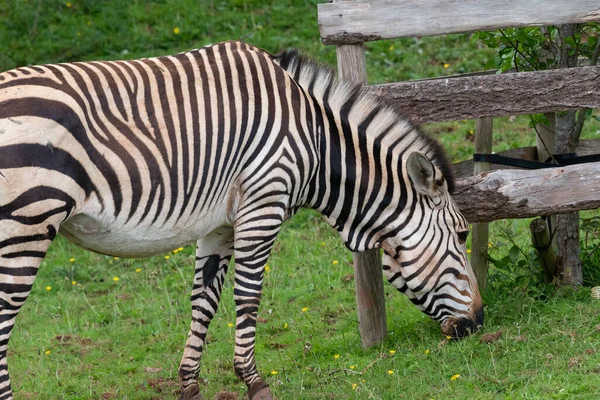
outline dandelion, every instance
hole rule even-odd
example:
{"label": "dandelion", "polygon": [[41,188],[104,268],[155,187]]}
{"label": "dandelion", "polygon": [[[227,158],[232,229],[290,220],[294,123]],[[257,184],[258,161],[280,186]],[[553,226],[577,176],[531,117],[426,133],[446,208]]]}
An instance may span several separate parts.
{"label": "dandelion", "polygon": [[73,280],[71,283],[73,284],[71,285],[76,285],[77,283],[77,282]]}
{"label": "dandelion", "polygon": [[137,268],[135,271],[136,273],[140,273],[141,272],[141,268]]}
{"label": "dandelion", "polygon": [[394,50],[394,46],[393,45],[389,47],[389,51],[393,51]]}
{"label": "dandelion", "polygon": [[340,357],[340,355],[339,354],[335,354],[333,357],[335,358],[333,359],[339,359]]}
{"label": "dandelion", "polygon": [[394,355],[396,352],[396,350],[391,350],[389,351],[390,355]]}
{"label": "dandelion", "polygon": [[452,381],[454,381],[461,377],[461,375],[460,374],[456,374],[454,375],[449,379]]}
{"label": "dandelion", "polygon": [[48,355],[52,352],[49,350],[48,350],[44,353],[47,355]]}
{"label": "dandelion", "polygon": [[444,63],[443,66],[445,69],[449,68],[450,64],[448,63]]}
{"label": "dandelion", "polygon": [[308,307],[303,307],[302,310],[302,312],[307,312],[308,311]]}
{"label": "dandelion", "polygon": [[164,258],[168,260],[169,258],[170,260],[170,256],[169,255],[165,255]]}
{"label": "dandelion", "polygon": [[469,130],[469,134],[472,135],[474,134],[474,130],[470,129],[472,130]]}
{"label": "dandelion", "polygon": [[288,328],[288,323],[284,323],[283,328],[286,329]]}
{"label": "dandelion", "polygon": [[113,281],[118,282],[119,281],[119,277],[113,277]]}
{"label": "dandelion", "polygon": [[389,370],[386,372],[390,375],[393,375],[394,373],[394,371],[393,370]]}
{"label": "dandelion", "polygon": [[466,251],[469,255],[472,251],[471,249],[467,249]]}
{"label": "dandelion", "polygon": [[488,245],[489,248],[492,248],[493,247],[493,243],[491,242],[489,242]]}
{"label": "dandelion", "polygon": [[271,271],[271,268],[267,265],[269,264],[265,265],[265,271],[267,272]]}
{"label": "dandelion", "polygon": [[277,372],[279,371],[273,370],[271,371],[271,375],[275,375],[279,373]]}
{"label": "dandelion", "polygon": [[76,35],[79,37],[81,37],[81,33],[79,32],[78,31]]}
{"label": "dandelion", "polygon": [[325,242],[321,242],[321,246],[325,246],[327,244]]}
{"label": "dandelion", "polygon": [[446,335],[446,339],[449,340],[452,338],[452,337],[448,335],[447,337]]}
{"label": "dandelion", "polygon": [[116,260],[119,260],[119,257],[115,257],[117,256],[113,257],[115,261]]}
{"label": "dandelion", "polygon": [[183,251],[184,249],[185,248],[181,247],[176,250],[180,251]]}
{"label": "dandelion", "polygon": [[352,389],[355,390],[357,388],[358,384],[357,383],[353,383],[352,385]]}
{"label": "dandelion", "polygon": [[67,8],[69,8],[73,5],[69,2],[67,2],[66,5]]}
{"label": "dandelion", "polygon": [[71,258],[68,260],[72,263],[75,262],[75,258]]}
{"label": "dandelion", "polygon": [[46,288],[44,288],[48,291],[51,291],[52,289],[52,287],[50,286],[46,286]]}
{"label": "dandelion", "polygon": [[88,21],[87,24],[87,26],[90,26],[92,23],[92,21]]}
{"label": "dandelion", "polygon": [[235,325],[232,323],[228,323],[228,327],[231,328]]}
{"label": "dandelion", "polygon": [[430,350],[428,349],[425,350],[425,355],[429,355],[430,354]]}
{"label": "dandelion", "polygon": [[348,367],[352,370],[353,370],[357,367],[354,365],[352,365]]}
{"label": "dandelion", "polygon": [[338,260],[333,260],[332,263],[333,265],[337,265],[339,263]]}
{"label": "dandelion", "polygon": [[180,29],[178,27],[174,27],[173,32],[175,35],[181,34],[180,33]]}

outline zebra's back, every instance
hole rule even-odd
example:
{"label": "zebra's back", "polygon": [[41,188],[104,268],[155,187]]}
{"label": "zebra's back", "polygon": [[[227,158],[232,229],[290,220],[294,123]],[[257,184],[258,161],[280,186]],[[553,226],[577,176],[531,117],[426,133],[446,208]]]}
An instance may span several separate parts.
{"label": "zebra's back", "polygon": [[[280,115],[289,112],[290,90],[298,90],[284,71],[273,62],[269,53],[236,41],[171,56],[128,61],[74,63],[20,68],[0,74],[0,129],[5,132],[0,138],[0,146],[15,157],[0,160],[0,169],[10,169],[27,162],[46,171],[51,181],[61,180],[70,188],[75,206],[60,231],[79,245],[101,252],[124,256],[141,256],[163,252],[201,237],[215,228],[231,221],[232,209],[245,179],[271,167],[282,155],[283,144],[290,133],[297,135],[302,126],[289,126]],[[33,156],[40,161],[36,164],[29,161]],[[30,135],[25,144],[23,135]]]}

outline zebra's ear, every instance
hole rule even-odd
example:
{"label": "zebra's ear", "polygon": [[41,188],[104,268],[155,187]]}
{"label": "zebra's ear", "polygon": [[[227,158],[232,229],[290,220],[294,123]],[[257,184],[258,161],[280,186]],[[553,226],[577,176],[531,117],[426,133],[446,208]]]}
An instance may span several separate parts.
{"label": "zebra's ear", "polygon": [[406,164],[408,176],[409,176],[415,189],[422,194],[432,197],[436,197],[440,195],[443,188],[443,178],[440,182],[436,181],[436,175],[440,178],[441,174],[427,157],[421,153],[417,152],[413,152],[409,156]]}

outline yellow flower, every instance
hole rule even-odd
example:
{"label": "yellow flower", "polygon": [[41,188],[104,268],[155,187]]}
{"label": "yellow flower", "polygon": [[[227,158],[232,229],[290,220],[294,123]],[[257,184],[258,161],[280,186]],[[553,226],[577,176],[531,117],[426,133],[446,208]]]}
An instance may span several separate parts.
{"label": "yellow flower", "polygon": [[75,258],[70,258],[69,260],[70,262],[74,262],[75,260]]}
{"label": "yellow flower", "polygon": [[177,35],[180,33],[180,29],[177,27],[176,26],[173,30],[173,33]]}
{"label": "yellow flower", "polygon": [[89,27],[92,23],[92,21],[88,21],[87,24]]}
{"label": "yellow flower", "polygon": [[114,257],[114,260],[119,260],[119,257]]}
{"label": "yellow flower", "polygon": [[450,64],[446,63],[445,64],[444,62],[443,67],[447,69],[448,67],[449,69]]}
{"label": "yellow flower", "polygon": [[113,277],[113,281],[117,282],[118,280],[119,282],[119,278],[117,277]]}
{"label": "yellow flower", "polygon": [[354,370],[356,367],[356,365],[351,365],[349,368],[352,370]]}
{"label": "yellow flower", "polygon": [[46,289],[48,291],[52,290],[52,287],[50,286],[46,286],[45,290]]}
{"label": "yellow flower", "polygon": [[338,260],[333,260],[332,263],[333,265],[337,265],[338,264]]}
{"label": "yellow flower", "polygon": [[386,372],[390,375],[393,375],[394,373],[394,371],[390,370],[389,370]]}
{"label": "yellow flower", "polygon": [[49,350],[48,350],[44,353],[47,355],[48,355],[52,352]]}
{"label": "yellow flower", "polygon": [[165,255],[164,258],[168,260],[169,258],[170,260],[170,256],[169,255]]}
{"label": "yellow flower", "polygon": [[340,355],[339,354],[335,354],[333,357],[336,359],[339,359],[340,357]]}
{"label": "yellow flower", "polygon": [[70,282],[73,284],[71,285],[75,285],[78,283],[75,281]]}
{"label": "yellow flower", "polygon": [[472,130],[469,130],[469,134],[472,135],[474,134],[474,130],[470,129]]}
{"label": "yellow flower", "polygon": [[79,37],[81,36],[81,33],[79,32],[78,31],[76,35]]}
{"label": "yellow flower", "polygon": [[456,379],[460,378],[461,375],[460,374],[457,374],[453,375],[450,379],[451,381],[458,380]]}
{"label": "yellow flower", "polygon": [[472,251],[471,249],[467,249],[466,251],[469,255]]}
{"label": "yellow flower", "polygon": [[271,375],[275,375],[279,373],[277,372],[279,371],[273,370],[271,371]]}
{"label": "yellow flower", "polygon": [[352,389],[355,390],[357,388],[358,384],[357,383],[353,383],[352,385]]}
{"label": "yellow flower", "polygon": [[425,355],[429,355],[430,351],[431,350],[427,349],[425,351]]}
{"label": "yellow flower", "polygon": [[394,46],[393,45],[389,47],[389,51],[393,51],[394,50]]}
{"label": "yellow flower", "polygon": [[388,352],[392,355],[394,355],[396,352],[396,350],[391,350]]}
{"label": "yellow flower", "polygon": [[232,323],[228,323],[228,327],[230,328],[234,326],[234,324]]}
{"label": "yellow flower", "polygon": [[489,248],[492,248],[493,247],[493,243],[491,242],[489,242],[488,245]]}
{"label": "yellow flower", "polygon": [[302,312],[307,312],[308,310],[308,308],[307,307],[303,307],[302,310]]}
{"label": "yellow flower", "polygon": [[453,337],[450,336],[446,336],[446,339],[449,340]]}
{"label": "yellow flower", "polygon": [[325,242],[321,242],[321,246],[325,246],[327,244]]}
{"label": "yellow flower", "polygon": [[283,329],[287,329],[288,327],[288,323],[284,323],[283,327],[285,328]]}
{"label": "yellow flower", "polygon": [[184,247],[181,247],[176,250],[180,251],[183,251],[184,249]]}
{"label": "yellow flower", "polygon": [[141,272],[141,268],[138,268],[134,271],[137,273]]}
{"label": "yellow flower", "polygon": [[265,271],[268,272],[272,269],[267,265],[269,264],[265,265]]}
{"label": "yellow flower", "polygon": [[66,5],[66,7],[70,8],[72,5],[70,2],[67,2]]}

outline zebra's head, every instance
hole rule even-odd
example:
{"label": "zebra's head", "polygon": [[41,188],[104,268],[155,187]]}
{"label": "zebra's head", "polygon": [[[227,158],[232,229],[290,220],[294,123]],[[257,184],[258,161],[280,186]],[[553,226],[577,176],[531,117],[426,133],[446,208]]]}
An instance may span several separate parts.
{"label": "zebra's head", "polygon": [[395,235],[384,240],[380,244],[384,251],[383,264],[384,272],[390,283],[400,291],[406,294],[417,307],[435,320],[440,322],[443,334],[457,338],[465,336],[479,328],[483,323],[484,313],[476,279],[473,273],[467,256],[465,243],[468,235],[468,223],[459,211],[450,194],[448,183],[439,168],[420,152],[413,152],[407,158],[403,172],[411,184],[414,208],[412,208]]}

